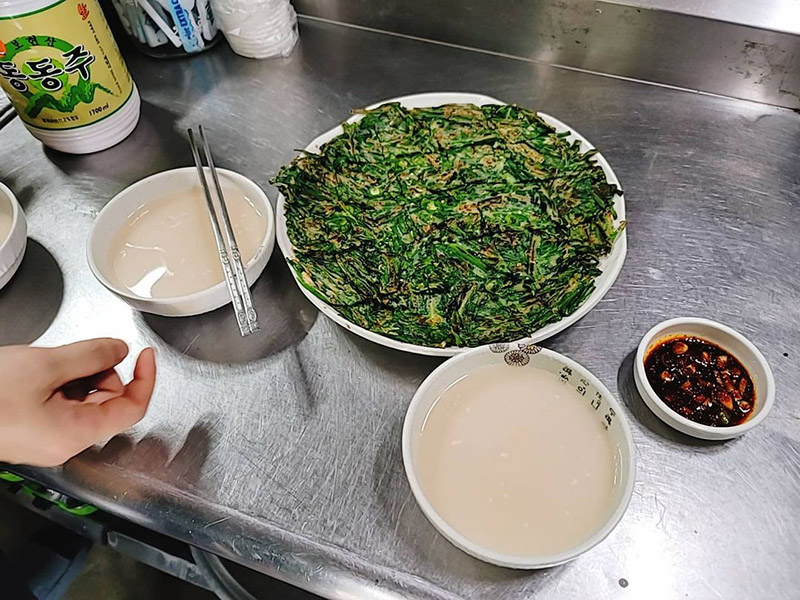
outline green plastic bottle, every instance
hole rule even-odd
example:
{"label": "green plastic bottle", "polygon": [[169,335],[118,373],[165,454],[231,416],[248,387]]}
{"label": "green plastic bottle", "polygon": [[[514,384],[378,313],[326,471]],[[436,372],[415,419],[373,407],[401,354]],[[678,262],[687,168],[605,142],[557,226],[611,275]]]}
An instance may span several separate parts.
{"label": "green plastic bottle", "polygon": [[79,154],[95,152],[117,144],[132,132],[139,120],[140,100],[136,87],[122,58],[97,0],[0,0],[0,85],[6,93],[27,129],[44,144],[56,150]]}

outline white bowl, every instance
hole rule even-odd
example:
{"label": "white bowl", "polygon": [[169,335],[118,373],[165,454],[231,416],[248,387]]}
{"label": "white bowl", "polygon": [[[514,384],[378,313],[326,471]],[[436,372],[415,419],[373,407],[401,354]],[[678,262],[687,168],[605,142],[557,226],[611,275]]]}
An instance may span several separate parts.
{"label": "white bowl", "polygon": [[[635,476],[635,451],[628,423],[619,404],[608,389],[592,373],[576,362],[554,351],[523,343],[487,345],[466,351],[446,361],[428,376],[417,391],[410,404],[404,422],[402,444],[404,466],[413,493],[421,509],[436,529],[458,548],[483,561],[510,568],[531,569],[545,568],[569,561],[592,548],[606,538],[622,518],[631,498]],[[435,401],[448,387],[476,368],[493,364],[504,365],[511,369],[532,367],[546,370],[567,378],[569,384],[584,390],[587,401],[598,400],[597,418],[609,423],[607,429],[616,456],[618,475],[610,510],[604,522],[581,543],[558,554],[524,556],[503,554],[475,543],[450,526],[436,511],[425,495],[417,476],[415,461],[417,445],[424,422]]]}
{"label": "white bowl", "polygon": [[[775,383],[773,374],[764,356],[748,339],[729,327],[711,320],[700,318],[677,318],[661,322],[647,332],[640,342],[634,364],[634,378],[639,393],[647,406],[664,422],[677,430],[694,437],[707,440],[724,440],[736,437],[755,427],[764,420],[773,406],[775,394]],[[688,335],[705,339],[725,349],[738,359],[747,370],[753,382],[755,390],[755,401],[754,412],[743,424],[727,427],[714,427],[693,422],[672,410],[658,397],[647,379],[645,368],[645,359],[649,349],[657,344],[660,340],[676,335]]]}
{"label": "white bowl", "polygon": [[0,182],[0,210],[11,210],[11,226],[9,232],[4,236],[0,234],[0,269],[0,290],[6,285],[17,271],[22,262],[27,244],[27,223],[24,213],[15,196],[8,187]]}
{"label": "white bowl", "polygon": [[[110,277],[109,250],[116,233],[132,212],[143,204],[158,199],[171,192],[181,191],[198,184],[198,175],[195,167],[184,167],[152,175],[133,184],[112,198],[96,217],[88,238],[87,255],[90,268],[95,277],[107,288],[137,310],[163,316],[190,316],[212,311],[231,302],[226,283],[223,281],[211,287],[189,295],[165,298],[146,298],[134,295],[128,290],[120,286]],[[235,184],[264,213],[267,223],[265,235],[254,257],[244,266],[248,284],[252,285],[262,273],[273,251],[275,236],[274,216],[267,196],[257,184],[240,174],[224,169],[217,168],[222,187],[226,182]]]}

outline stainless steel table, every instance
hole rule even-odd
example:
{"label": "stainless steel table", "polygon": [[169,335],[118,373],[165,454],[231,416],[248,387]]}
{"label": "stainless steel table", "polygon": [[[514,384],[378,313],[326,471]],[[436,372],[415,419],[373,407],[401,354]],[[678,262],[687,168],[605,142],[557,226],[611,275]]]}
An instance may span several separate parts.
{"label": "stainless steel table", "polygon": [[[155,61],[131,54],[128,61],[144,99],[142,122],[127,142],[97,155],[76,158],[44,150],[17,122],[0,133],[0,177],[18,194],[30,219],[31,247],[20,274],[0,296],[0,343],[31,341],[50,345],[103,334],[127,339],[135,350],[154,344],[158,353],[160,380],[147,418],[132,431],[53,470],[18,468],[23,473],[123,517],[332,598],[770,598],[797,598],[800,555],[800,368],[800,115],[787,110],[630,82],[305,20],[300,45],[288,60],[258,62],[239,58],[223,47],[187,61]],[[621,276],[602,303],[576,325],[545,344],[585,364],[622,398],[637,446],[638,475],[631,507],[616,531],[602,545],[568,565],[539,572],[517,572],[485,565],[458,551],[434,531],[415,504],[403,472],[400,449],[401,420],[415,388],[439,361],[390,351],[357,338],[317,314],[296,289],[278,250],[253,292],[265,331],[241,343],[230,310],[178,321],[134,313],[93,279],[85,260],[84,241],[95,213],[119,190],[145,175],[192,163],[183,130],[192,123],[205,123],[220,165],[247,174],[274,195],[268,179],[308,141],[346,117],[349,109],[397,95],[430,90],[477,91],[546,111],[579,129],[602,150],[622,180],[628,202],[630,251]],[[717,444],[696,442],[663,426],[644,406],[631,385],[631,354],[643,333],[658,320],[679,315],[700,315],[726,322],[752,338],[772,364],[779,390],[774,412],[762,426],[738,440]]]}

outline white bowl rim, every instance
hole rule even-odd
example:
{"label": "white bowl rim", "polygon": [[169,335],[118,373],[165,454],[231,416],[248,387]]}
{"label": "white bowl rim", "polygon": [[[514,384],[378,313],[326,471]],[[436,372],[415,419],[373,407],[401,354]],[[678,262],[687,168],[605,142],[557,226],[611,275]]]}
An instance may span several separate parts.
{"label": "white bowl rim", "polygon": [[[667,424],[674,427],[672,421],[700,434],[702,439],[729,439],[740,435],[760,424],[767,416],[774,404],[775,392],[775,382],[773,373],[765,357],[751,341],[731,327],[710,319],[695,317],[679,317],[660,322],[651,328],[643,337],[638,347],[635,362],[636,375],[640,385],[661,413],[668,418]],[[645,353],[662,331],[676,325],[702,325],[721,331],[739,341],[751,353],[753,358],[766,373],[766,392],[762,407],[757,414],[743,423],[729,427],[715,427],[697,423],[677,413],[667,406],[656,393],[648,381],[644,365]]]}
{"label": "white bowl rim", "polygon": [[458,548],[477,558],[500,566],[518,569],[537,569],[550,567],[565,563],[588,551],[603,541],[617,526],[627,510],[632,496],[636,475],[636,452],[631,431],[621,405],[607,387],[592,373],[579,363],[562,354],[546,348],[540,348],[539,352],[579,372],[602,394],[616,413],[621,430],[625,448],[630,458],[620,471],[623,489],[619,503],[602,526],[591,536],[571,549],[555,554],[532,557],[504,554],[484,547],[470,540],[447,523],[436,511],[425,495],[416,475],[411,448],[412,426],[413,417],[432,384],[446,369],[477,354],[495,355],[488,344],[467,350],[444,361],[421,384],[409,404],[404,421],[402,435],[402,454],[405,472],[414,496],[422,511],[436,529]]}
{"label": "white bowl rim", "polygon": [[[279,191],[276,204],[276,240],[287,263],[290,271],[301,292],[319,311],[339,325],[365,339],[384,346],[405,352],[421,355],[450,357],[472,349],[468,347],[449,346],[445,347],[425,346],[404,342],[364,328],[348,320],[327,302],[323,300],[303,284],[291,262],[294,255],[294,246],[289,239],[285,221],[285,197]],[[608,254],[600,259],[604,266],[602,274],[595,278],[595,289],[573,313],[557,321],[544,326],[519,339],[515,343],[536,344],[566,329],[587,315],[608,293],[621,272],[627,253],[627,226],[617,238]],[[410,103],[425,102],[424,106],[436,106],[450,102],[482,104],[508,104],[498,99],[481,93],[448,91],[450,92],[423,92],[385,99],[367,106],[366,111],[390,102]],[[354,114],[344,121],[313,139],[303,151],[314,151],[321,143],[339,136],[344,123],[351,123],[361,118],[362,114]],[[540,118],[554,128],[566,130],[590,149],[597,148],[576,129],[544,112],[536,111]],[[605,157],[598,151],[593,158],[605,173],[607,181],[621,187],[621,183]],[[617,223],[626,220],[626,208],[624,190],[616,195]],[[608,279],[602,287],[597,286],[597,280],[607,275]]]}
{"label": "white bowl rim", "polygon": [[[227,284],[224,280],[208,288],[187,295],[152,298],[148,298],[132,294],[113,283],[105,276],[95,262],[92,251],[97,222],[106,210],[116,201],[136,188],[153,180],[189,171],[196,171],[196,167],[179,167],[150,175],[141,179],[126,187],[115,195],[97,214],[91,227],[86,246],[87,258],[90,269],[95,277],[107,288],[119,296],[138,301],[148,302],[179,303],[196,301],[225,288]],[[267,209],[265,215],[267,226],[264,237],[254,257],[244,266],[245,272],[261,257],[269,245],[270,238],[274,235],[275,223],[272,206],[266,193],[259,185],[249,178],[237,172],[227,169],[217,167],[216,171],[233,179],[250,183],[257,189]]]}
{"label": "white bowl rim", "polygon": [[15,195],[9,187],[0,181],[0,190],[7,198],[11,207],[11,214],[12,216],[9,230],[5,238],[0,241],[0,251],[4,248],[11,238],[14,231],[18,224],[22,210]]}

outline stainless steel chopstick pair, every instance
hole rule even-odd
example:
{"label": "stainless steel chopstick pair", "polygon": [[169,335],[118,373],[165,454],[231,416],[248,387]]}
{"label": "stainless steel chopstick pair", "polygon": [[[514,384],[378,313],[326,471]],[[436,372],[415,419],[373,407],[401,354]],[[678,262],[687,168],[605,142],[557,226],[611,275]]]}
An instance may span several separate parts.
{"label": "stainless steel chopstick pair", "polygon": [[193,132],[192,128],[188,129],[189,139],[196,168],[203,188],[222,267],[241,335],[246,336],[259,330],[257,315],[253,305],[243,266],[224,197],[213,161],[210,149],[204,133],[202,125],[198,126],[199,137],[202,144],[208,170],[211,174],[219,203],[225,235],[224,237],[219,221]]}

